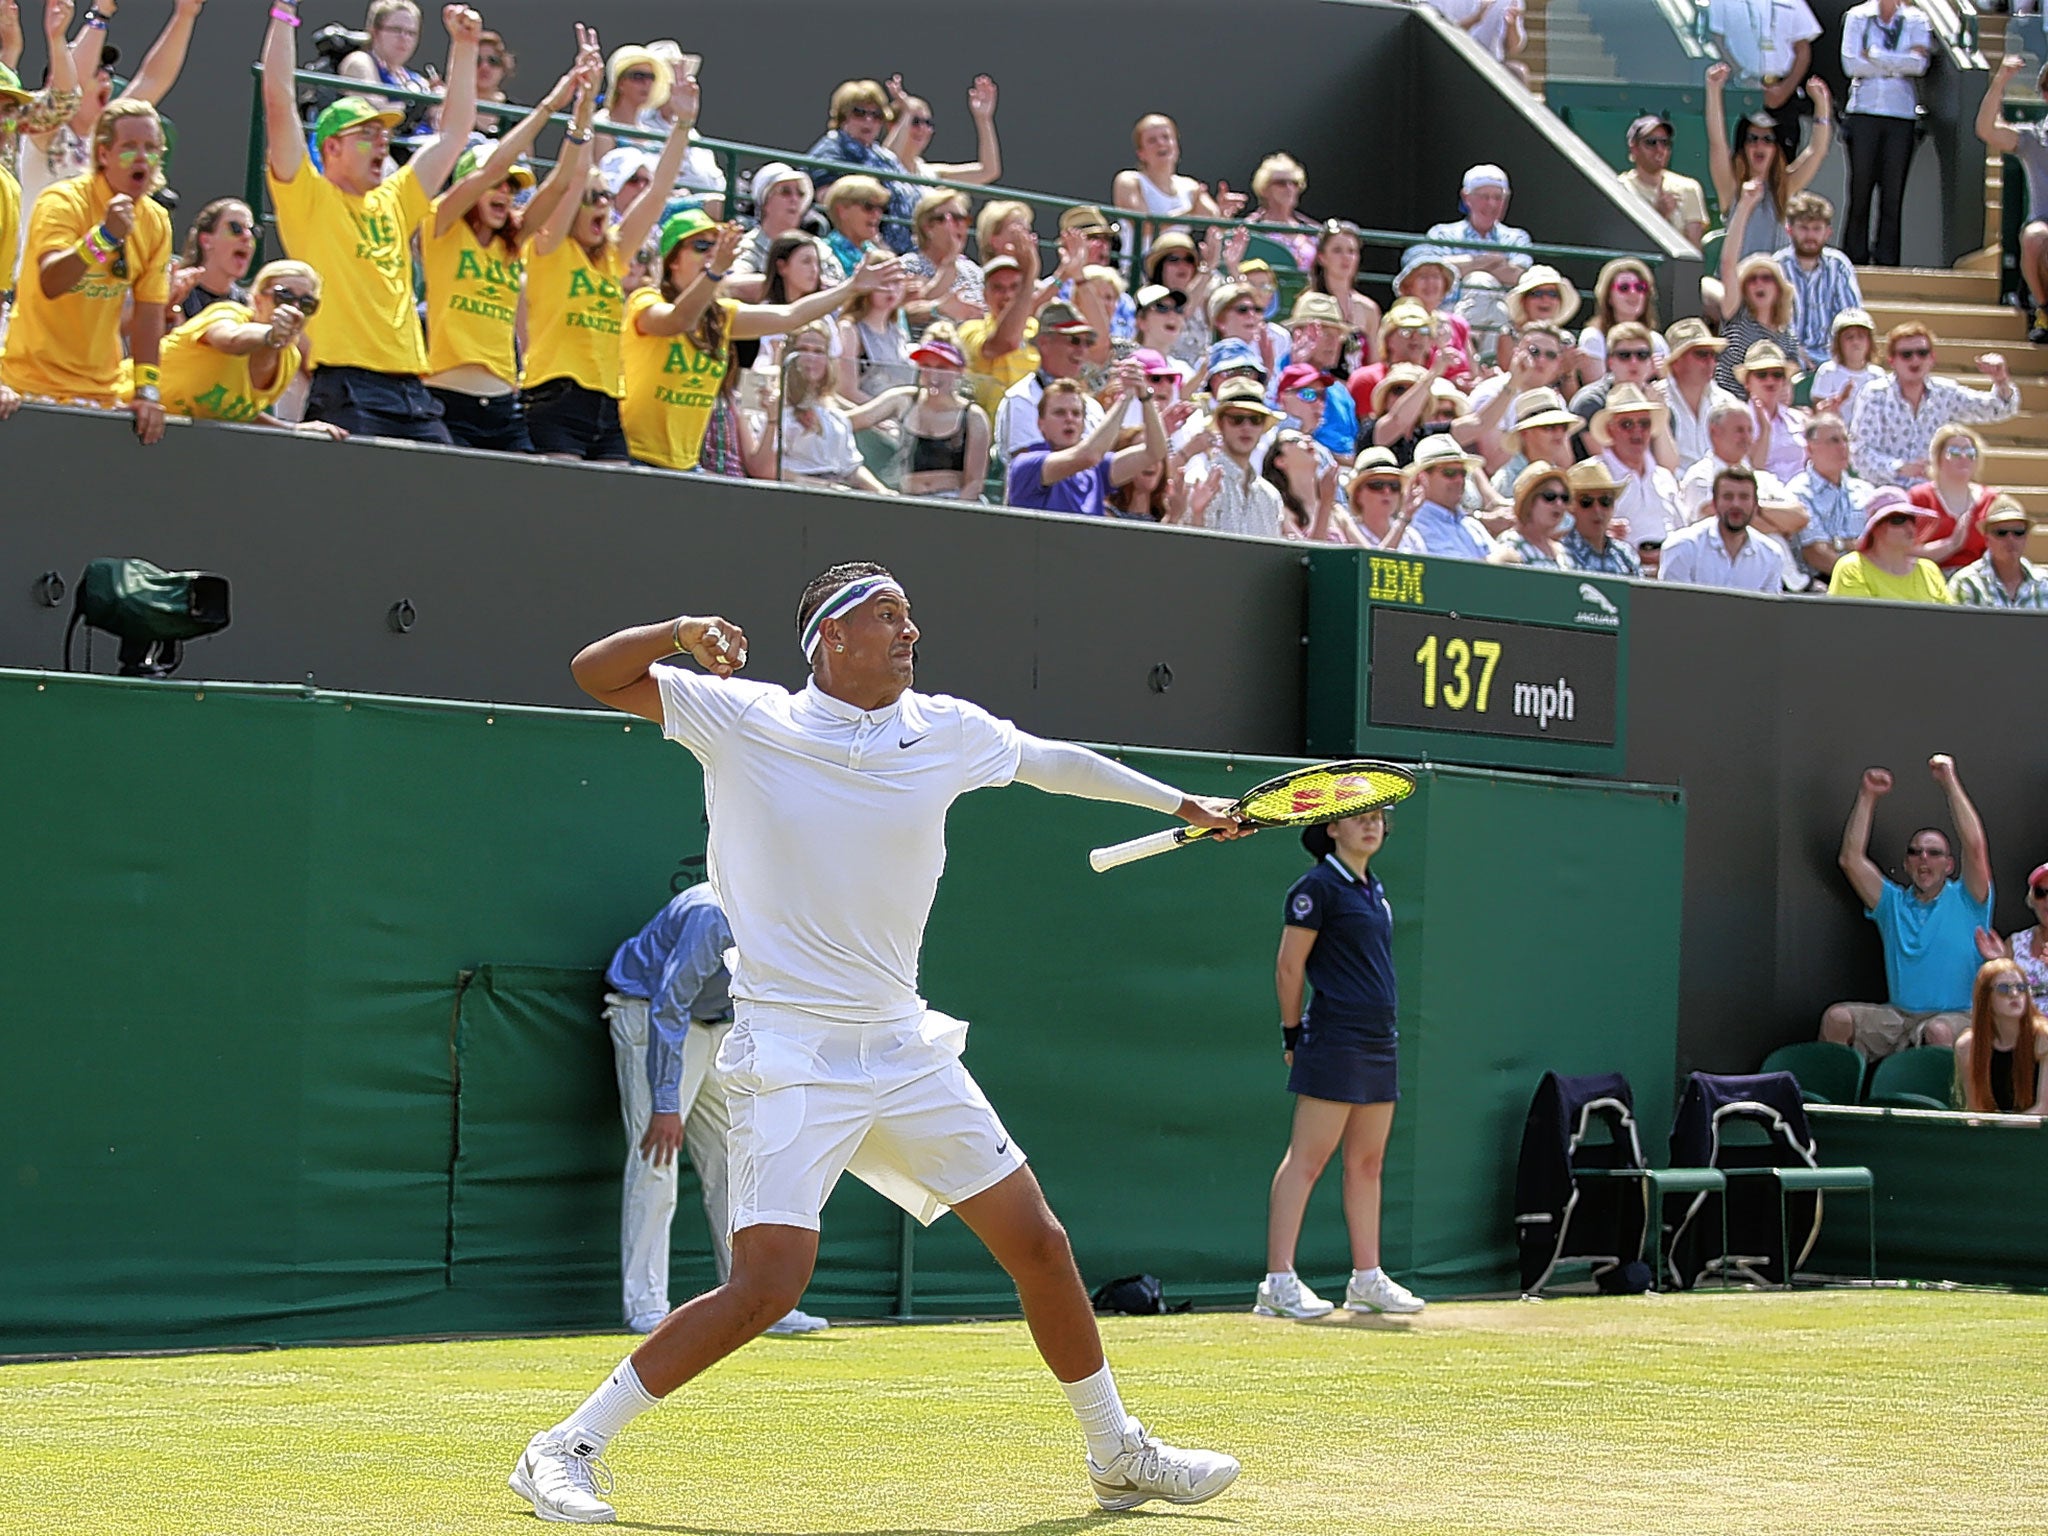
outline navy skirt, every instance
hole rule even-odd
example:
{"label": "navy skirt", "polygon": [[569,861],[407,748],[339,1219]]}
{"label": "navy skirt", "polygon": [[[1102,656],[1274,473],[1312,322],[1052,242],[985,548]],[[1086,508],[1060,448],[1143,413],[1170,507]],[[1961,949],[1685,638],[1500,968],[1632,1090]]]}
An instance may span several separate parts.
{"label": "navy skirt", "polygon": [[1305,1021],[1289,1074],[1288,1092],[1335,1102],[1363,1104],[1396,1102],[1398,1095],[1396,1057],[1398,1037],[1392,1013],[1377,1018]]}

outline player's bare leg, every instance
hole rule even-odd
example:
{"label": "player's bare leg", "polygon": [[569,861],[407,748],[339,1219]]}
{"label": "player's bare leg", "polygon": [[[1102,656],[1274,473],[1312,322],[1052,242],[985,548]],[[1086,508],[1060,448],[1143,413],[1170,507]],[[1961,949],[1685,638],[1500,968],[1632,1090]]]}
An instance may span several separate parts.
{"label": "player's bare leg", "polygon": [[731,1274],[727,1282],[676,1309],[567,1420],[533,1437],[510,1478],[511,1485],[543,1519],[568,1523],[608,1523],[615,1514],[601,1496],[610,1490],[610,1478],[599,1459],[607,1443],[631,1419],[760,1334],[794,1307],[810,1280],[818,1249],[817,1231],[784,1225],[755,1225],[734,1235]]}
{"label": "player's bare leg", "polygon": [[953,1208],[1013,1279],[1036,1346],[1069,1398],[1088,1440],[1090,1476],[1098,1502],[1106,1509],[1126,1509],[1155,1498],[1179,1504],[1199,1503],[1220,1493],[1238,1475],[1238,1462],[1222,1454],[1171,1447],[1147,1436],[1143,1426],[1125,1412],[1104,1356],[1095,1317],[1063,1227],[1053,1215],[1030,1168],[1024,1166],[984,1192],[959,1203]]}

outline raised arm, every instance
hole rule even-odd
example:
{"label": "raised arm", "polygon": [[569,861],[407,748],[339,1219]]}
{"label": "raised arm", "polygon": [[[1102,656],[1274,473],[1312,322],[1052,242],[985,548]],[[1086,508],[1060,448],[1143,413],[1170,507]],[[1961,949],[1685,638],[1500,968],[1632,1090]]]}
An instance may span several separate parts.
{"label": "raised arm", "polygon": [[176,0],[172,17],[147,54],[122,95],[122,99],[137,99],[155,104],[171,91],[182,71],[192,34],[205,0]]}
{"label": "raised arm", "polygon": [[1125,406],[1133,391],[1130,382],[1131,369],[1127,363],[1119,366],[1116,387],[1097,426],[1072,447],[1051,452],[1040,462],[1041,485],[1049,487],[1086,470],[1101,462],[1110,452],[1121,430]]}
{"label": "raised arm", "polygon": [[670,102],[678,112],[650,178],[648,188],[621,220],[616,233],[620,249],[630,254],[643,247],[665,205],[689,148],[690,131],[698,115],[701,91],[694,76],[682,76],[674,81]]}
{"label": "raised arm", "polygon": [[452,41],[446,71],[448,86],[440,112],[439,135],[431,145],[415,154],[408,166],[429,198],[439,192],[466,146],[475,122],[477,59],[483,25],[479,13],[467,5],[451,4],[443,7],[443,23]]}
{"label": "raised arm", "polygon": [[1876,802],[1893,788],[1892,774],[1885,768],[1868,768],[1863,773],[1856,800],[1845,825],[1838,863],[1866,911],[1874,910],[1882,897],[1886,881],[1882,872],[1869,856],[1868,847]]}
{"label": "raised arm", "polygon": [[2019,134],[2002,121],[2002,101],[2007,84],[2025,65],[2025,59],[2008,54],[1989,78],[1976,116],[1975,131],[1980,140],[1996,153],[2012,154],[2020,143]]}
{"label": "raised arm", "polygon": [[[1109,477],[1112,485],[1120,487],[1128,483],[1139,474],[1164,460],[1171,447],[1157,404],[1156,391],[1146,384],[1140,393],[1143,443],[1116,452],[1111,456]],[[1105,410],[1106,420],[1112,416],[1121,424],[1124,411],[1113,406]]]}
{"label": "raised arm", "polygon": [[747,649],[744,631],[730,621],[719,617],[684,617],[622,630],[584,647],[571,662],[572,675],[580,688],[603,705],[661,724],[664,718],[658,684],[649,671],[656,662],[685,652],[715,677],[730,677],[745,664]]}
{"label": "raised arm", "polygon": [[537,254],[552,254],[567,236],[582,205],[582,191],[586,185],[593,152],[591,125],[595,110],[596,84],[601,77],[602,57],[598,56],[595,75],[589,70],[587,53],[578,63],[579,84],[572,112],[571,125],[559,150],[557,163],[529,206],[527,228],[533,231],[531,241]]}
{"label": "raised arm", "polygon": [[1710,172],[1718,204],[1725,213],[1731,207],[1738,190],[1726,119],[1724,89],[1732,71],[1725,62],[1715,62],[1705,73],[1705,126]]}
{"label": "raised arm", "polygon": [[265,118],[267,164],[271,175],[279,182],[292,182],[307,159],[307,147],[296,101],[294,40],[296,28],[280,18],[278,12],[296,9],[296,0],[277,0],[265,35],[262,56],[262,94]]}
{"label": "raised arm", "polygon": [[1803,191],[1817,173],[1831,145],[1833,121],[1831,94],[1823,78],[1816,76],[1807,81],[1807,92],[1815,108],[1813,131],[1805,147],[1787,170],[1787,196]]}
{"label": "raised arm", "polygon": [[[65,35],[75,11],[74,0],[48,0],[44,14],[44,31],[49,69],[47,89],[52,96],[68,96],[80,90],[79,78],[71,48],[66,46]],[[99,40],[104,38],[104,30],[97,28],[90,28]],[[16,59],[5,60],[11,69],[18,60],[19,48],[17,43]],[[17,21],[13,34],[17,40],[20,35]],[[9,0],[9,12],[13,14],[13,0]],[[100,45],[96,40],[93,45],[96,53]]]}
{"label": "raised arm", "polygon": [[792,332],[837,310],[857,293],[872,291],[897,277],[901,270],[901,260],[870,250],[851,276],[839,284],[793,303],[774,305],[741,305],[735,313],[732,330],[733,339],[750,339]]}
{"label": "raised arm", "polygon": [[1973,901],[1981,903],[1989,900],[1992,888],[1992,871],[1986,833],[1978,812],[1961,784],[1953,759],[1943,753],[1929,758],[1929,768],[1945,795],[1961,848],[1962,879]]}
{"label": "raised arm", "polygon": [[970,86],[968,93],[968,105],[975,126],[977,141],[977,158],[971,162],[947,164],[925,164],[924,174],[939,179],[983,185],[999,181],[1001,174],[1001,158],[994,120],[997,97],[996,83],[986,75],[978,75]]}
{"label": "raised arm", "polygon": [[[435,232],[444,235],[458,219],[466,215],[491,188],[500,184],[520,158],[527,154],[554,113],[564,110],[576,96],[580,78],[579,68],[572,66],[539,105],[506,134],[479,169],[450,188],[437,204]],[[527,204],[530,218],[539,194]],[[548,181],[557,181],[552,170]]]}
{"label": "raised arm", "polygon": [[1723,318],[1730,319],[1741,313],[1746,301],[1736,275],[1740,264],[1742,247],[1749,223],[1760,205],[1764,188],[1761,179],[1744,183],[1728,221],[1720,258]]}
{"label": "raised arm", "polygon": [[1020,264],[1020,282],[1014,295],[999,313],[982,350],[984,359],[993,360],[1017,351],[1024,343],[1025,328],[1035,311],[1035,291],[1039,270],[1039,257],[1036,241],[1028,238],[1020,242],[1015,258]]}
{"label": "raised arm", "polygon": [[641,311],[636,320],[638,332],[647,335],[678,335],[693,329],[718,294],[718,282],[709,274],[727,269],[744,235],[738,225],[729,222],[718,226],[714,250],[695,278],[669,303],[655,302]]}

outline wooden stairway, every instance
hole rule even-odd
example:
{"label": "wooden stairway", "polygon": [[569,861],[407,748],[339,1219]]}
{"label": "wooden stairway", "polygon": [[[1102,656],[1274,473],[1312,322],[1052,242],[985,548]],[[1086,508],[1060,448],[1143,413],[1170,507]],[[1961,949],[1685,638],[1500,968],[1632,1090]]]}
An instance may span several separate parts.
{"label": "wooden stairway", "polygon": [[2026,339],[2026,323],[2016,310],[1999,302],[1997,273],[1873,267],[1859,269],[1858,277],[1881,342],[1888,328],[1912,319],[1924,320],[1936,333],[1936,372],[1975,388],[1985,384],[1973,362],[1986,351],[2003,354],[2020,393],[2020,413],[2007,421],[1977,427],[1989,450],[1980,468],[1981,482],[2011,492],[2035,518],[2027,557],[2048,564],[2048,346],[2032,346]]}

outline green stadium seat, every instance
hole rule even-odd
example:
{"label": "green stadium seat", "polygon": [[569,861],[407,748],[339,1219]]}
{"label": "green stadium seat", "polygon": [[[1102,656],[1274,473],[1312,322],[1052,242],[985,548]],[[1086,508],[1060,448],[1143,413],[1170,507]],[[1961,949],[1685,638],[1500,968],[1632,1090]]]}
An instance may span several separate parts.
{"label": "green stadium seat", "polygon": [[1810,1103],[1849,1105],[1860,1101],[1864,1070],[1863,1058],[1851,1047],[1823,1041],[1806,1041],[1782,1047],[1769,1053],[1759,1068],[1760,1072],[1788,1071],[1798,1081],[1804,1101]]}
{"label": "green stadium seat", "polygon": [[1948,1047],[1920,1047],[1900,1051],[1877,1061],[1869,1082],[1865,1102],[1871,1106],[1941,1110],[1952,1109],[1955,1076],[1954,1051]]}

